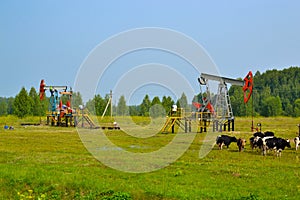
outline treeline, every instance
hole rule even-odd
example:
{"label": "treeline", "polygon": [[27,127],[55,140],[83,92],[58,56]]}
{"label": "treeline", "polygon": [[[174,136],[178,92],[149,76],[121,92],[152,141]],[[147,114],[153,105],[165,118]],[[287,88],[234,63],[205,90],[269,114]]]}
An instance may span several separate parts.
{"label": "treeline", "polygon": [[[283,70],[269,70],[261,74],[258,70],[254,76],[254,88],[252,97],[253,99],[253,108],[255,116],[287,116],[300,117],[300,67],[291,67]],[[232,106],[235,116],[250,116],[252,112],[252,100],[251,98],[246,106],[243,102],[243,92],[240,87],[236,86],[232,86],[229,91]]]}
{"label": "treeline", "polygon": [[15,97],[11,97],[7,98],[3,97],[0,98],[0,115],[11,115],[13,114],[21,118],[27,116],[41,116],[45,114],[47,106],[47,104],[39,100],[39,95],[36,91],[34,87],[32,87],[28,93],[26,89],[23,87],[19,93]]}
{"label": "treeline", "polygon": [[[183,92],[181,96],[176,102],[169,96],[163,96],[161,100],[157,95],[152,99],[146,94],[142,101],[140,105],[127,105],[125,97],[122,95],[119,99],[117,105],[113,105],[113,114],[120,116],[148,116],[155,117],[166,116],[171,109],[172,105],[177,104],[178,107],[184,108],[189,111],[191,107],[188,103],[186,95]],[[99,95],[95,95],[93,99],[88,101],[86,104],[86,106],[91,113],[99,116],[103,114],[109,100],[109,96],[107,95],[103,98]],[[110,116],[110,109],[107,109],[105,114]]]}
{"label": "treeline", "polygon": [[[252,97],[247,104],[244,104],[242,87],[236,86],[231,86],[229,90],[230,97],[233,111],[235,116],[251,116],[253,106],[254,116],[287,116],[300,117],[300,67],[291,67],[283,70],[270,70],[261,74],[258,70],[254,76],[254,88]],[[192,102],[201,102],[202,94],[195,95],[194,99],[189,103],[186,96],[183,92],[181,96],[176,102],[169,96],[163,96],[161,99],[156,96],[151,99],[146,93],[140,105],[127,105],[125,97],[121,96],[118,100],[117,105],[113,105],[113,114],[124,116],[128,115],[133,116],[150,116],[154,117],[165,116],[170,110],[173,104],[177,104],[177,106],[189,111],[194,111],[196,110]],[[49,97],[40,102],[39,95],[33,86],[28,93],[24,87],[15,97],[0,97],[0,115],[9,115],[14,114],[21,118],[25,116],[44,116],[49,109]],[[108,94],[104,98],[97,94],[84,105],[93,115],[102,116],[110,98]],[[72,96],[72,107],[77,109],[79,105],[83,105],[81,94],[75,91]],[[104,115],[110,115],[111,111],[109,107]],[[61,99],[66,102],[66,96],[62,96]]]}
{"label": "treeline", "polygon": [[[14,97],[10,97],[8,98],[4,97],[0,97],[0,116],[11,115],[15,115],[19,117],[20,118],[22,118],[26,116],[44,116],[49,109],[50,111],[50,102],[49,98],[46,97],[45,99],[41,101],[39,95],[34,87],[31,87],[30,91],[29,92],[24,88],[26,87],[22,87],[22,88],[18,94]],[[73,93],[72,98],[73,105],[77,107],[82,104],[82,100],[81,96],[79,92],[75,93]],[[66,102],[67,97],[66,96],[62,96],[61,98],[63,102]]]}

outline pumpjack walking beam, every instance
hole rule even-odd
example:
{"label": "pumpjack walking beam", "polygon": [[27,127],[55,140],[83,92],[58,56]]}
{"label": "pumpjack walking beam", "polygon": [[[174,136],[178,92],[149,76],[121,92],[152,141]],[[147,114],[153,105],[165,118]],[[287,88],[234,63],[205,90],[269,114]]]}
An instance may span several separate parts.
{"label": "pumpjack walking beam", "polygon": [[244,81],[240,80],[238,80],[230,78],[224,77],[213,75],[207,74],[205,73],[201,73],[200,80],[199,82],[204,85],[205,85],[208,80],[212,80],[217,81],[224,83],[228,83],[232,85],[243,86],[244,86]]}

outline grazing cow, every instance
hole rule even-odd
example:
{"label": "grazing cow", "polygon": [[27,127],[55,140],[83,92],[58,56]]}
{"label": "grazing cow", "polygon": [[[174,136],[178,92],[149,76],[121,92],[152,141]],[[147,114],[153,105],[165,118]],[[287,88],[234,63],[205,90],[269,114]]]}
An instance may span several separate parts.
{"label": "grazing cow", "polygon": [[257,135],[254,139],[254,144],[261,149],[263,148],[264,143],[263,138],[262,138],[258,136]]}
{"label": "grazing cow", "polygon": [[240,137],[237,141],[237,145],[240,153],[242,150],[244,150],[244,148],[246,144],[246,140],[241,138]]}
{"label": "grazing cow", "polygon": [[277,156],[281,156],[281,152],[287,147],[291,148],[290,142],[287,138],[287,140],[281,138],[271,137],[266,137],[262,139],[263,143],[263,155],[266,155],[266,151],[269,149],[274,149],[276,151],[277,155]]}
{"label": "grazing cow", "polygon": [[273,136],[274,138],[274,132],[269,131],[265,131],[267,132],[264,132],[264,136],[267,137],[268,137],[271,136],[269,137]]}
{"label": "grazing cow", "polygon": [[262,141],[260,146],[258,143],[259,139],[261,139],[261,137],[257,136],[256,137],[252,137],[249,139],[250,143],[250,145],[252,149],[253,150],[258,147],[261,148],[262,146]]}
{"label": "grazing cow", "polygon": [[217,136],[216,140],[216,144],[218,145],[220,150],[222,149],[223,145],[227,146],[227,148],[228,148],[231,142],[237,142],[237,141],[236,137],[232,137],[227,135],[222,135],[220,136],[221,135]]}
{"label": "grazing cow", "polygon": [[270,136],[274,136],[274,132],[268,131],[267,131],[263,133],[261,132],[257,132],[253,134],[254,137],[258,137],[257,136],[262,138]]}
{"label": "grazing cow", "polygon": [[259,149],[262,149],[263,145],[263,141],[262,138],[264,137],[254,136],[256,137],[251,137],[250,140],[250,145],[253,151],[254,147],[255,148],[259,147]]}
{"label": "grazing cow", "polygon": [[253,134],[254,137],[258,137],[262,138],[265,137],[264,133],[260,132],[257,132]]}
{"label": "grazing cow", "polygon": [[263,146],[262,138],[269,137],[269,138],[274,137],[274,133],[270,131],[268,131],[264,133],[260,132],[257,132],[252,135],[254,136],[250,138],[250,143],[252,150],[255,148],[259,147],[261,150]]}
{"label": "grazing cow", "polygon": [[[251,137],[250,140],[250,144],[252,148],[252,150],[255,148],[259,147],[259,149],[262,149],[262,153],[264,153],[264,146],[265,146],[264,144],[266,139],[273,138],[272,136],[268,137],[264,137],[262,138],[258,136],[254,137]],[[266,148],[265,151],[267,150]]]}
{"label": "grazing cow", "polygon": [[297,151],[300,145],[300,136],[296,137],[294,140],[296,149]]}

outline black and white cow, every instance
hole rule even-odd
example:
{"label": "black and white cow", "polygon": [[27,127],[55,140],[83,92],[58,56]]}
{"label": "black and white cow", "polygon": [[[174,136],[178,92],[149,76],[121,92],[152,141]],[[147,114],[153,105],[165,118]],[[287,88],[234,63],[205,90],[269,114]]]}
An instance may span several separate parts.
{"label": "black and white cow", "polygon": [[258,137],[262,138],[265,137],[265,134],[261,132],[257,132],[253,134],[254,137]]}
{"label": "black and white cow", "polygon": [[260,147],[258,148],[262,147],[257,144],[259,138],[262,138],[258,136],[254,137],[255,136],[252,137],[249,139],[250,143],[250,145],[252,149],[253,150],[258,147]]}
{"label": "black and white cow", "polygon": [[266,155],[268,149],[272,149],[276,151],[277,155],[277,156],[281,156],[281,153],[286,147],[291,148],[290,141],[287,139],[278,138],[274,137],[264,137],[263,139],[262,137],[263,147],[263,155]]}
{"label": "black and white cow", "polygon": [[299,136],[295,138],[294,139],[296,149],[297,151],[300,146],[300,136]]}
{"label": "black and white cow", "polygon": [[274,132],[269,131],[265,131],[267,132],[264,132],[264,136],[266,137],[270,137],[273,136],[274,138]]}
{"label": "black and white cow", "polygon": [[249,139],[250,141],[250,145],[253,151],[253,149],[259,147],[261,150],[262,146],[262,141],[260,141],[260,144],[257,144],[257,143],[259,140],[259,138],[272,137],[274,137],[274,132],[268,131],[263,133],[261,132],[257,132],[252,135],[254,136]]}
{"label": "black and white cow", "polygon": [[231,143],[232,142],[237,142],[237,141],[236,137],[234,137],[226,135],[219,135],[218,137],[217,135],[216,142],[217,146],[218,144],[220,151],[224,145],[227,146],[227,149]]}
{"label": "black and white cow", "polygon": [[267,131],[263,133],[261,132],[257,132],[253,134],[254,137],[258,137],[257,136],[262,138],[265,137],[274,136],[274,132],[268,131]]}

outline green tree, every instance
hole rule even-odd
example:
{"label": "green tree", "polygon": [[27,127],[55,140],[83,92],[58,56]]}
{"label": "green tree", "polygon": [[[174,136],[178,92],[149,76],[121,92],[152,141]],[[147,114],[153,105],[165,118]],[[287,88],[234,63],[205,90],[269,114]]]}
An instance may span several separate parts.
{"label": "green tree", "polygon": [[34,87],[33,86],[30,90],[29,94],[30,100],[30,110],[31,108],[30,114],[34,116],[41,116],[45,114],[45,109],[43,105],[43,102],[40,100],[39,95],[36,91]]}
{"label": "green tree", "polygon": [[281,101],[279,97],[270,96],[263,100],[262,105],[263,103],[262,115],[267,117],[272,116],[278,116],[282,114],[282,106]]}
{"label": "green tree", "polygon": [[95,115],[96,114],[95,109],[95,103],[94,98],[89,100],[88,100],[85,105],[85,106],[88,110],[89,112]]}
{"label": "green tree", "polygon": [[12,114],[14,113],[14,108],[13,107],[15,98],[13,97],[9,97],[7,100],[7,114],[11,115]]}
{"label": "green tree", "polygon": [[293,105],[292,105],[289,103],[288,102],[285,106],[284,113],[285,116],[291,116],[295,117],[296,112],[295,114],[294,110]]}
{"label": "green tree", "polygon": [[80,106],[78,105],[83,105],[82,94],[81,96],[80,92],[73,92],[72,97],[72,108],[77,108]]}
{"label": "green tree", "polygon": [[31,113],[31,101],[29,96],[25,88],[23,87],[19,93],[19,94],[16,95],[14,102],[14,114],[18,116],[20,118],[22,118]]}
{"label": "green tree", "polygon": [[129,107],[129,115],[132,116],[141,116],[140,107],[139,105],[132,105],[130,106]]}
{"label": "green tree", "polygon": [[117,107],[117,115],[122,116],[124,116],[128,114],[128,108],[126,104],[125,96],[123,94],[119,99]]}
{"label": "green tree", "polygon": [[254,78],[254,89],[255,87],[254,100],[255,110],[263,116],[262,112],[266,112],[263,103],[264,100],[270,96],[279,97],[282,103],[282,114],[287,115],[285,116],[290,116],[295,115],[291,108],[297,98],[299,98],[300,82],[300,67],[291,67],[283,70],[269,70],[263,73],[256,72]]}
{"label": "green tree", "polygon": [[151,106],[151,102],[149,97],[148,94],[146,94],[140,106],[141,114],[143,116],[149,116],[149,111]]}
{"label": "green tree", "polygon": [[150,116],[155,118],[157,117],[161,117],[166,115],[166,112],[158,96],[155,96],[152,101],[151,104],[150,112]]}
{"label": "green tree", "polygon": [[86,104],[85,106],[88,110],[91,113],[95,115],[100,116],[103,114],[105,107],[105,100],[98,94],[94,96],[93,99],[89,100]]}
{"label": "green tree", "polygon": [[240,86],[231,86],[229,90],[229,92],[231,103],[232,109],[235,116],[245,116],[246,114],[246,108],[243,101],[243,92]]}
{"label": "green tree", "polygon": [[95,113],[97,116],[101,116],[103,114],[105,107],[105,100],[98,94],[97,96],[96,94],[93,100],[94,102],[94,107]]}
{"label": "green tree", "polygon": [[169,113],[171,109],[172,105],[174,105],[174,102],[170,96],[166,97],[167,96],[163,96],[162,101],[162,105],[164,108],[167,114],[168,113]]}
{"label": "green tree", "polygon": [[294,105],[294,116],[296,117],[300,117],[300,98],[299,98],[295,100]]}
{"label": "green tree", "polygon": [[5,115],[7,115],[7,110],[8,106],[7,103],[6,98],[0,98],[0,116]]}
{"label": "green tree", "polygon": [[185,94],[186,93],[182,93],[181,97],[178,99],[176,105],[177,103],[178,108],[182,108],[186,110],[190,108],[188,104],[187,97]]}

